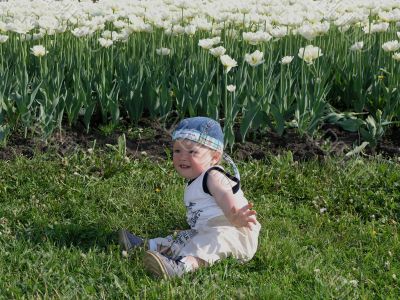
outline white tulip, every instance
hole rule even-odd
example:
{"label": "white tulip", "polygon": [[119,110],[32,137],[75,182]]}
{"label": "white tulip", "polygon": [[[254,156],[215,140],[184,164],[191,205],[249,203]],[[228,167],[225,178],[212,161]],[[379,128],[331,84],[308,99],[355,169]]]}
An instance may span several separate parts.
{"label": "white tulip", "polygon": [[283,65],[286,65],[291,63],[294,58],[294,56],[285,56],[281,59],[280,63]]}
{"label": "white tulip", "polygon": [[129,38],[129,34],[128,32],[123,30],[119,33],[117,33],[115,37],[115,41],[126,42],[127,42]]}
{"label": "white tulip", "polygon": [[182,34],[185,32],[185,28],[182,26],[178,24],[176,25],[174,25],[172,29],[173,34],[177,35]]}
{"label": "white tulip", "polygon": [[171,51],[169,48],[158,48],[160,49],[156,49],[156,52],[158,55],[165,56],[169,55]]}
{"label": "white tulip", "polygon": [[47,31],[52,31],[58,28],[59,26],[59,21],[54,17],[44,15],[46,16],[41,16],[38,21],[39,26]]}
{"label": "white tulip", "polygon": [[0,35],[0,43],[4,43],[8,40],[9,36],[5,35]]}
{"label": "white tulip", "polygon": [[213,48],[212,48],[209,50],[212,55],[216,57],[219,57],[225,54],[226,50],[224,47],[220,46],[219,47]]}
{"label": "white tulip", "polygon": [[221,29],[217,28],[213,28],[211,32],[212,35],[221,35],[222,31]]}
{"label": "white tulip", "polygon": [[192,35],[193,36],[196,32],[197,29],[195,25],[189,25],[184,28],[184,32],[188,35]]}
{"label": "white tulip", "polygon": [[194,19],[191,23],[196,26],[198,30],[205,31],[211,31],[212,27],[212,25],[206,18],[202,18],[200,17],[195,19]]}
{"label": "white tulip", "polygon": [[399,41],[395,40],[394,40],[386,42],[382,45],[382,49],[386,52],[392,52],[396,51],[400,48],[400,44]]}
{"label": "white tulip", "polygon": [[118,33],[115,31],[111,31],[107,30],[105,31],[100,35],[105,39],[111,40],[113,41],[117,40],[118,36]]}
{"label": "white tulip", "polygon": [[79,37],[84,37],[90,35],[92,32],[90,28],[88,27],[82,27],[78,28],[74,28],[71,32],[74,36]]}
{"label": "white tulip", "polygon": [[387,22],[397,21],[396,15],[391,11],[389,12],[384,11],[380,11],[378,14],[380,20]]}
{"label": "white tulip", "polygon": [[126,27],[128,24],[121,20],[117,20],[113,22],[113,23],[115,27],[120,29]]}
{"label": "white tulip", "polygon": [[387,31],[389,27],[389,23],[383,22],[384,23],[380,23],[370,24],[372,25],[366,24],[368,25],[364,26],[363,31],[366,33],[372,33],[385,32]]}
{"label": "white tulip", "polygon": [[392,58],[397,61],[400,61],[400,52],[397,52],[393,54]]}
{"label": "white tulip", "polygon": [[225,31],[226,37],[233,39],[237,39],[239,35],[237,30],[233,29],[229,29],[231,30],[227,30],[226,33]]}
{"label": "white tulip", "polygon": [[302,36],[308,40],[311,40],[318,36],[318,32],[314,29],[314,27],[308,24],[305,24],[298,29],[298,33]]}
{"label": "white tulip", "polygon": [[100,38],[98,40],[101,46],[105,48],[107,48],[113,45],[113,40],[110,39]]}
{"label": "white tulip", "polygon": [[46,51],[45,47],[41,45],[37,45],[30,48],[32,54],[37,57],[41,57],[45,56],[48,52],[49,51]]}
{"label": "white tulip", "polygon": [[251,7],[247,3],[243,3],[239,2],[238,5],[238,9],[241,14],[247,14],[251,11]]}
{"label": "white tulip", "polygon": [[33,41],[41,39],[44,37],[44,33],[36,33],[38,34],[34,34],[33,33],[32,38]]}
{"label": "white tulip", "polygon": [[397,36],[400,40],[400,32],[397,32]]}
{"label": "white tulip", "polygon": [[236,86],[234,85],[229,85],[226,87],[229,92],[234,92],[236,90]]}
{"label": "white tulip", "polygon": [[320,22],[313,25],[315,31],[320,35],[325,34],[329,31],[330,27],[330,23],[325,21],[321,23]]}
{"label": "white tulip", "polygon": [[232,59],[230,56],[225,54],[220,57],[221,62],[223,65],[226,71],[227,74],[232,68],[237,66],[237,64],[236,60]]}
{"label": "white tulip", "polygon": [[314,60],[323,55],[320,48],[312,45],[309,45],[304,48],[300,48],[298,54],[299,57],[303,59],[306,63],[311,64],[312,64]]}
{"label": "white tulip", "polygon": [[21,34],[25,34],[35,28],[34,21],[27,17],[24,21],[17,20],[13,20],[13,23],[7,23],[6,27],[6,31],[12,31]]}
{"label": "white tulip", "polygon": [[287,28],[285,27],[276,27],[272,29],[268,32],[274,37],[277,38],[281,38],[287,35]]}
{"label": "white tulip", "polygon": [[217,36],[215,37],[214,37],[210,40],[212,40],[214,45],[216,45],[220,43],[221,41],[221,37]]}
{"label": "white tulip", "polygon": [[353,44],[350,48],[351,51],[358,51],[362,50],[363,46],[364,46],[364,42],[362,41],[358,42],[357,42]]}
{"label": "white tulip", "polygon": [[1,21],[0,22],[0,32],[4,32],[8,31],[7,28],[7,24]]}
{"label": "white tulip", "polygon": [[255,67],[263,63],[264,61],[263,56],[263,52],[261,52],[258,50],[256,50],[256,51],[250,54],[245,54],[245,61],[250,65],[253,67]]}
{"label": "white tulip", "polygon": [[203,48],[203,49],[207,49],[208,50],[212,48],[214,44],[214,43],[213,39],[201,39],[200,41],[199,39],[198,46],[199,46]]}
{"label": "white tulip", "polygon": [[186,9],[190,7],[191,4],[190,1],[186,0],[176,0],[175,2],[175,6],[178,8],[182,9]]}
{"label": "white tulip", "polygon": [[338,30],[342,33],[344,33],[348,31],[351,27],[350,25],[346,25],[344,26],[338,27]]}
{"label": "white tulip", "polygon": [[260,31],[254,33],[252,32],[243,32],[243,40],[248,42],[248,43],[252,45],[256,45],[260,43],[269,41],[272,37],[271,35],[266,32]]}
{"label": "white tulip", "polygon": [[288,11],[286,12],[282,12],[281,15],[277,16],[277,23],[282,25],[287,26],[297,27],[304,23],[304,17],[300,15],[296,12],[292,11]]}

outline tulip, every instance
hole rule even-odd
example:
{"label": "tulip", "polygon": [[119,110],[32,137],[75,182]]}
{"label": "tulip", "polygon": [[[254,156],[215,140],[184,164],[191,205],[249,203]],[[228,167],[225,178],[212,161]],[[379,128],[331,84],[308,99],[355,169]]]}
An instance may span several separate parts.
{"label": "tulip", "polygon": [[164,56],[166,56],[170,54],[171,50],[167,48],[158,48],[160,49],[156,49],[156,53],[159,55]]}
{"label": "tulip", "polygon": [[200,41],[199,39],[198,46],[199,46],[203,48],[203,49],[207,49],[208,50],[212,48],[214,44],[214,43],[213,39],[201,39]]}
{"label": "tulip", "polygon": [[9,36],[5,35],[0,35],[0,43],[4,43],[8,40]]}
{"label": "tulip", "polygon": [[392,57],[394,60],[399,61],[400,61],[400,52],[397,52],[393,54]]}
{"label": "tulip", "polygon": [[303,59],[306,63],[311,64],[315,61],[314,60],[323,55],[320,48],[318,47],[314,47],[313,45],[309,45],[304,48],[300,48],[298,54],[299,57]]}
{"label": "tulip", "polygon": [[263,56],[263,52],[261,52],[258,50],[256,50],[256,51],[250,54],[245,54],[245,61],[250,65],[253,67],[255,67],[263,63],[264,61]]}
{"label": "tulip", "polygon": [[282,65],[286,65],[291,63],[294,58],[294,56],[286,56],[282,58],[280,62]]}
{"label": "tulip", "polygon": [[226,50],[224,47],[220,46],[219,47],[213,48],[212,48],[209,50],[212,55],[216,57],[219,57],[225,54]]}
{"label": "tulip", "polygon": [[229,55],[222,55],[220,58],[221,62],[223,65],[226,71],[227,74],[232,68],[237,66],[237,64],[236,60],[232,59]]}
{"label": "tulip", "polygon": [[98,40],[101,46],[105,48],[107,48],[113,45],[113,40],[103,38],[99,38]]}
{"label": "tulip", "polygon": [[389,41],[385,43],[382,45],[382,49],[386,52],[392,52],[397,51],[400,47],[400,43],[396,40],[392,40],[394,41]]}
{"label": "tulip", "polygon": [[48,52],[49,51],[46,51],[45,47],[41,45],[37,45],[30,48],[32,54],[37,57],[41,57],[45,56]]}
{"label": "tulip", "polygon": [[229,85],[226,87],[229,92],[234,92],[236,90],[236,86],[231,84],[232,85]]}
{"label": "tulip", "polygon": [[357,42],[350,47],[350,50],[353,51],[359,51],[363,48],[364,44],[364,43],[362,40],[361,42]]}

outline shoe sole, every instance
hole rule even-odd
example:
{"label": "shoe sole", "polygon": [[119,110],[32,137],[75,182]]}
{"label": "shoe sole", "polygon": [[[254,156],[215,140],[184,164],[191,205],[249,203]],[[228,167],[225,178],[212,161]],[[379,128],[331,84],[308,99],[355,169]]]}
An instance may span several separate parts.
{"label": "shoe sole", "polygon": [[160,259],[156,254],[151,251],[146,251],[144,258],[143,257],[144,266],[148,271],[158,277],[160,277],[164,279],[168,279],[169,278],[168,273],[164,265]]}
{"label": "shoe sole", "polygon": [[132,247],[132,246],[128,238],[125,230],[120,230],[118,234],[119,234],[119,244],[122,250],[127,251],[129,251]]}

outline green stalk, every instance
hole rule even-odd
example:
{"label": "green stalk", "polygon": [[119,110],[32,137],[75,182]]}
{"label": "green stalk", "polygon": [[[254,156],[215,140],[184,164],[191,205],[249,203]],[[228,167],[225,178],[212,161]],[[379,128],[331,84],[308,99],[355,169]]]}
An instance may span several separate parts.
{"label": "green stalk", "polygon": [[227,95],[227,84],[228,86],[227,82],[227,78],[228,74],[227,73],[229,72],[225,72],[224,81],[224,116],[226,121],[228,118],[228,112]]}

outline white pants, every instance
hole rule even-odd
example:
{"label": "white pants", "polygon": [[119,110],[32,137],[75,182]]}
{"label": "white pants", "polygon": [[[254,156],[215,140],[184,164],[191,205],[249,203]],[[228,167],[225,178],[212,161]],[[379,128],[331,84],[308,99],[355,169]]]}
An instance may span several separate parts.
{"label": "white pants", "polygon": [[174,258],[189,256],[193,256],[201,259],[211,264],[221,259],[231,256],[243,262],[250,260],[254,255],[257,249],[258,243],[258,237],[261,226],[258,222],[251,230],[246,227],[238,228],[220,221],[221,219],[216,218],[209,221],[207,226],[203,226],[195,230],[193,229],[181,231],[174,235],[149,240],[149,249],[163,253]]}

